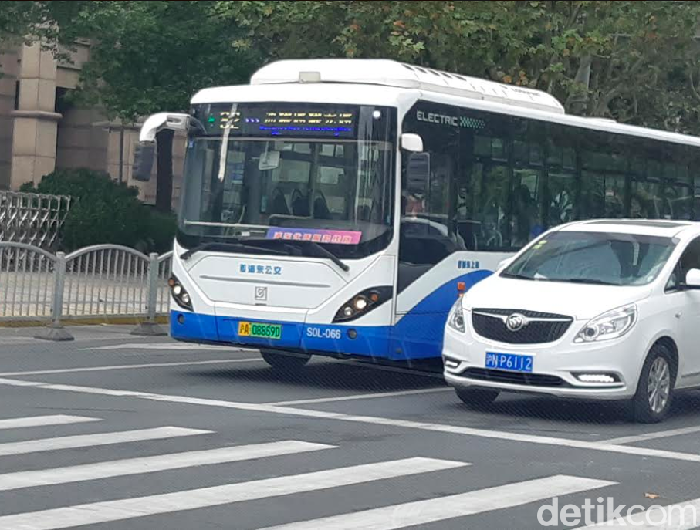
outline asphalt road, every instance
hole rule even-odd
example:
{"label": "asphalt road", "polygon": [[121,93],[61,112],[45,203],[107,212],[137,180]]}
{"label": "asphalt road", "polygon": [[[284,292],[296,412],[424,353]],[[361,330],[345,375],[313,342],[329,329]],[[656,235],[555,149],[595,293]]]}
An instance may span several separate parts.
{"label": "asphalt road", "polygon": [[[266,366],[255,351],[177,344],[166,338],[151,339],[129,336],[127,327],[74,328],[75,342],[51,343],[31,339],[32,330],[0,330],[0,530],[65,528],[202,530],[278,528],[308,530],[416,528],[433,529],[509,529],[560,528],[580,528],[637,507],[633,528],[700,528],[700,447],[700,392],[680,396],[671,419],[661,425],[643,426],[630,423],[623,407],[518,396],[503,396],[487,410],[472,410],[460,403],[437,375],[319,358],[297,374],[279,374]],[[655,506],[675,506],[689,501],[688,510],[642,511]],[[625,509],[612,514],[608,507]]]}

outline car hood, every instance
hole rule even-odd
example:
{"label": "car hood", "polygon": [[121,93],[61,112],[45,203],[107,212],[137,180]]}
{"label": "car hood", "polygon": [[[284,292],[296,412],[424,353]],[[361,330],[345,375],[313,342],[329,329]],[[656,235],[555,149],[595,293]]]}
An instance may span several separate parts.
{"label": "car hood", "polygon": [[473,286],[464,296],[464,307],[469,308],[525,310],[559,314],[573,317],[577,320],[589,320],[607,311],[633,302],[637,302],[649,296],[651,290],[651,286],[605,286],[589,284],[528,280],[503,278],[495,274]]}

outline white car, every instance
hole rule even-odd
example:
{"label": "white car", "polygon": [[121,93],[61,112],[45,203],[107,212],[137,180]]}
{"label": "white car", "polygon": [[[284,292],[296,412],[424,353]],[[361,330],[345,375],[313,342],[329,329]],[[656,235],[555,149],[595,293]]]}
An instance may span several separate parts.
{"label": "white car", "polygon": [[675,390],[700,387],[700,223],[658,220],[595,220],[570,223],[549,230],[504,263],[494,274],[478,283],[457,300],[447,319],[443,355],[445,378],[465,403],[477,405],[493,402],[502,390],[598,400],[629,400],[636,421],[650,423],[661,421],[668,413]]}

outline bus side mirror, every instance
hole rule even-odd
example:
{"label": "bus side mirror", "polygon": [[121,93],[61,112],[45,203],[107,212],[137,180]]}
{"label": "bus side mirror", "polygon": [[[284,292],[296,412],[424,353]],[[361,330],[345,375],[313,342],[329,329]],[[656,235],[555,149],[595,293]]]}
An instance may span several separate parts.
{"label": "bus side mirror", "polygon": [[412,133],[403,133],[400,138],[401,148],[407,151],[416,152],[420,152],[424,151],[422,138],[418,134]]}
{"label": "bus side mirror", "polygon": [[148,182],[150,179],[152,169],[155,157],[155,142],[138,142],[135,148],[134,159],[132,171],[132,178],[137,181],[144,182]]}
{"label": "bus side mirror", "polygon": [[430,181],[430,153],[411,153],[408,158],[407,162],[406,177],[406,188],[409,193],[414,194],[427,194]]}

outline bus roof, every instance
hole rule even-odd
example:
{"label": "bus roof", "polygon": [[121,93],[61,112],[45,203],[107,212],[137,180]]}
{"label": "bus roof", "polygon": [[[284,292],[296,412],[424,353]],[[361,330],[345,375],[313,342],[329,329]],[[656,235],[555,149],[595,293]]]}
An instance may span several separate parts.
{"label": "bus roof", "polygon": [[564,108],[558,100],[546,92],[498,83],[490,81],[384,59],[309,59],[277,61],[264,66],[252,75],[251,85],[305,82],[317,82],[371,84],[444,93],[467,98],[495,102],[558,113],[564,113]]}
{"label": "bus roof", "polygon": [[562,104],[547,92],[508,85],[384,59],[302,59],[275,61],[254,72],[249,85],[205,88],[192,97],[192,104],[257,100],[269,99],[270,90],[283,85],[283,100],[288,96],[296,101],[306,93],[314,96],[313,102],[319,102],[319,89],[333,87],[333,101],[344,100],[337,90],[347,86],[349,98],[355,103],[358,98],[368,102],[372,90],[376,90],[377,104],[386,104],[393,99],[388,92],[394,91],[396,103],[410,93],[434,101],[460,105],[480,110],[541,120],[577,127],[700,147],[700,138],[679,133],[624,124],[610,119],[565,114]]}

